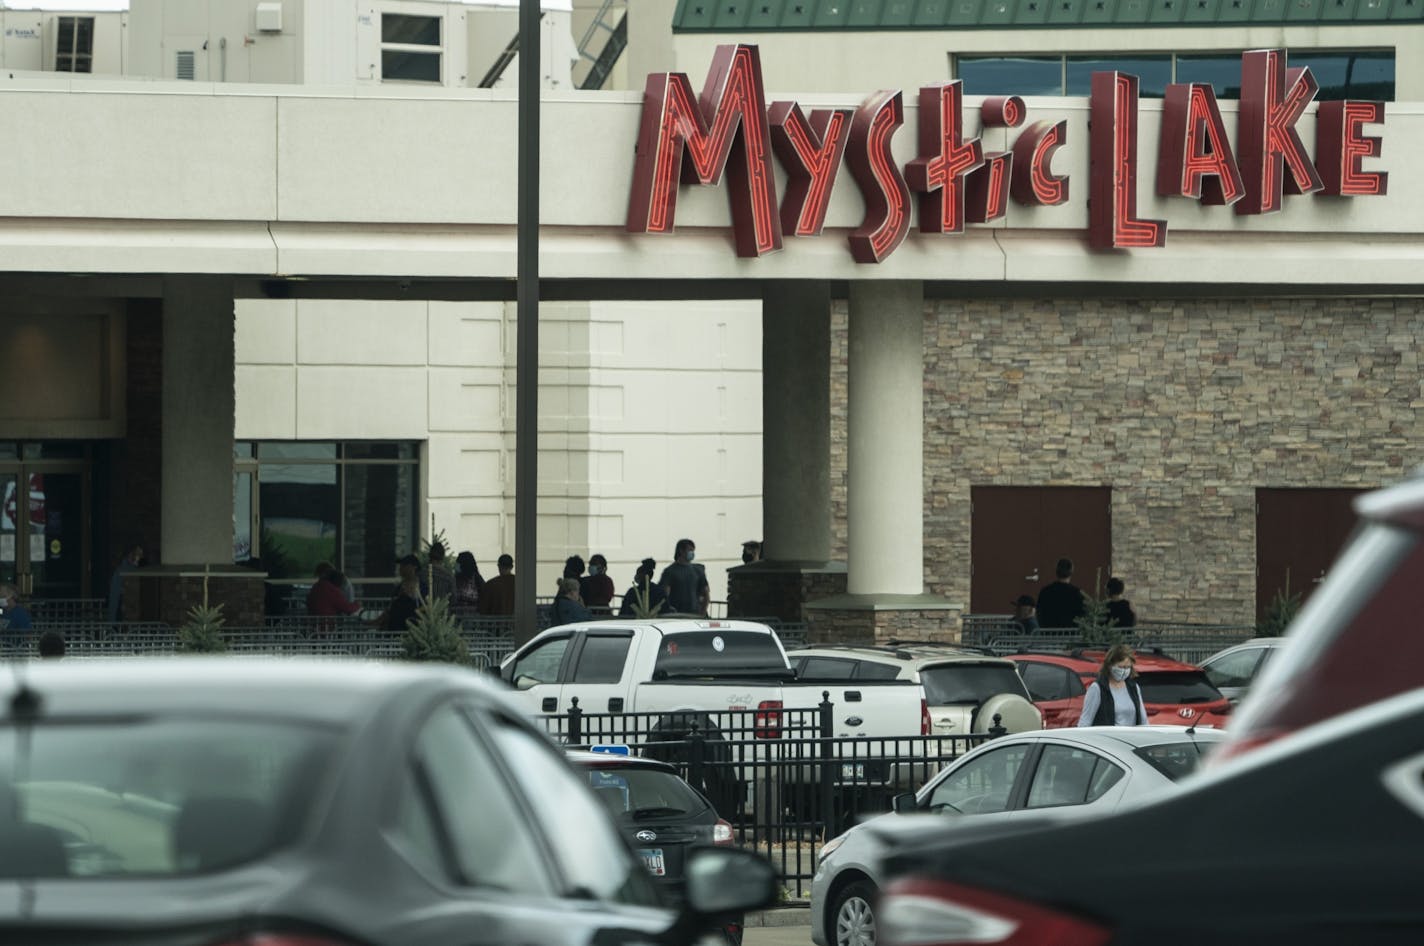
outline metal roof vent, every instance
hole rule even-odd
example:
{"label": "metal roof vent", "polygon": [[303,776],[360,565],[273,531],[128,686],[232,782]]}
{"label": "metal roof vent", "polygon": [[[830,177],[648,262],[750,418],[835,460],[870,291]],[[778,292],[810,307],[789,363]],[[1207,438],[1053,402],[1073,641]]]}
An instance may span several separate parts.
{"label": "metal roof vent", "polygon": [[195,80],[195,52],[191,50],[181,50],[176,52],[176,60],[175,75],[178,80]]}

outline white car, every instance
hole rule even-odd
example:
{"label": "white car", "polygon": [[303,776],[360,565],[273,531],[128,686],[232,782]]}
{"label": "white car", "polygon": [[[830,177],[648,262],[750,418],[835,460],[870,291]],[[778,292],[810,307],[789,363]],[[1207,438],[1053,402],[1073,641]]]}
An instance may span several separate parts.
{"label": "white car", "polygon": [[1244,697],[1253,681],[1267,664],[1272,656],[1285,642],[1285,637],[1266,637],[1252,639],[1218,652],[1201,662],[1200,666],[1210,681],[1234,706]]}
{"label": "white car", "polygon": [[1179,778],[1195,769],[1203,754],[1226,737],[1221,731],[1170,726],[1076,728],[1030,731],[986,742],[946,768],[916,793],[895,797],[895,813],[874,817],[831,840],[821,850],[811,889],[811,939],[820,946],[874,946],[876,940],[875,903],[882,880],[879,863],[884,846],[878,834],[922,831],[929,816],[972,816],[975,823],[1023,818],[1052,809],[1101,815],[1170,789]]}

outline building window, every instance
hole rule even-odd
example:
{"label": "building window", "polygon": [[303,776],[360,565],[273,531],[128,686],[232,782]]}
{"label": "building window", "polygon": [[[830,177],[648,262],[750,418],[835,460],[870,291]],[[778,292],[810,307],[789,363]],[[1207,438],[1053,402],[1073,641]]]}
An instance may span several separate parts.
{"label": "building window", "polygon": [[441,83],[442,33],[442,19],[438,16],[386,13],[381,16],[382,45],[381,49],[382,81],[395,81]]}
{"label": "building window", "polygon": [[57,18],[56,57],[55,71],[82,73],[92,73],[93,41],[95,17],[90,16],[61,16]]}
{"label": "building window", "polygon": [[239,561],[255,556],[274,579],[309,580],[317,562],[331,562],[355,581],[365,578],[387,580],[393,572],[395,559],[414,550],[418,542],[418,449],[413,443],[245,442],[235,444],[234,475],[234,558]]}
{"label": "building window", "polygon": [[[1200,54],[1156,55],[1099,54],[1018,56],[960,56],[955,59],[955,76],[963,81],[966,95],[1053,95],[1088,96],[1092,72],[1114,70],[1138,76],[1142,98],[1162,98],[1169,83],[1210,83],[1219,99],[1240,99],[1241,56],[1238,51]],[[1289,51],[1289,66],[1309,66],[1320,86],[1316,101],[1352,99],[1393,101],[1395,96],[1395,57],[1392,51],[1293,51]]]}

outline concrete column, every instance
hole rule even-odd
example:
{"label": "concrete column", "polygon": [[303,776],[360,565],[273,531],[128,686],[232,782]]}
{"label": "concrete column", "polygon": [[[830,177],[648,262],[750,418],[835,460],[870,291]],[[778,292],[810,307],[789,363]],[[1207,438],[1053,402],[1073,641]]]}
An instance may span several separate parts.
{"label": "concrete column", "polygon": [[830,469],[830,286],[823,282],[774,282],[767,285],[763,297],[763,537],[768,559],[778,562],[824,563],[829,559],[831,544]]}
{"label": "concrete column", "polygon": [[923,593],[923,288],[920,282],[851,281],[849,299],[848,424],[848,593],[852,595],[919,595]]}
{"label": "concrete column", "polygon": [[228,277],[166,277],[162,319],[163,326],[161,556],[164,564],[181,565],[232,563],[234,388],[234,303],[232,283]]}

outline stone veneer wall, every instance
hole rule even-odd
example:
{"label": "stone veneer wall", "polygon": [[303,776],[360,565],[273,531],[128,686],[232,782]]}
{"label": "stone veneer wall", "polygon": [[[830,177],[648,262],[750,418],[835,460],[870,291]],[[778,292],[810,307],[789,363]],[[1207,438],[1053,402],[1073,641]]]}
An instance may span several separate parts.
{"label": "stone veneer wall", "polygon": [[886,609],[880,610],[813,608],[806,610],[808,641],[818,644],[867,644],[882,643],[895,639],[958,643],[960,639],[959,611],[950,610]]}
{"label": "stone veneer wall", "polygon": [[[1113,569],[1128,580],[1138,612],[1159,619],[1250,624],[1255,600],[1255,489],[1262,487],[1375,487],[1398,479],[1424,459],[1424,389],[1417,340],[1424,335],[1424,299],[1415,298],[927,300],[925,327],[925,589],[953,600],[970,600],[970,489],[972,485],[1111,486]],[[841,299],[832,314],[832,466],[833,548],[845,555],[846,302]]]}

